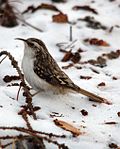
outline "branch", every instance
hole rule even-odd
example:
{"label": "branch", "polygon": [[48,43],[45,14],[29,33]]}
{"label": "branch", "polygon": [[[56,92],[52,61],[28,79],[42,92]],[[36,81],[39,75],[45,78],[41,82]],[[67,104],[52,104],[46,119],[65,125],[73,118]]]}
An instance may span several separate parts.
{"label": "branch", "polygon": [[0,54],[0,56],[4,55],[8,56],[9,60],[10,58],[11,64],[13,67],[14,68],[15,68],[19,75],[21,82],[21,84],[20,84],[23,88],[26,98],[26,102],[28,105],[29,109],[31,112],[34,119],[38,119],[36,118],[36,114],[34,112],[32,102],[32,97],[29,91],[28,87],[25,82],[24,77],[18,65],[18,63],[10,53],[6,51],[1,51]]}

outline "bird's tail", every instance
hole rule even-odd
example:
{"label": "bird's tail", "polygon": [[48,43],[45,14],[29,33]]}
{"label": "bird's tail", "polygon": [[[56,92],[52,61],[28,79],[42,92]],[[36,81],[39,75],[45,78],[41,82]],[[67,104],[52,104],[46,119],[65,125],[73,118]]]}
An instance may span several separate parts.
{"label": "bird's tail", "polygon": [[90,98],[90,100],[101,103],[111,104],[111,102],[110,102],[106,99],[97,95],[86,90],[81,88],[76,85],[75,84],[74,91],[75,91],[84,95]]}

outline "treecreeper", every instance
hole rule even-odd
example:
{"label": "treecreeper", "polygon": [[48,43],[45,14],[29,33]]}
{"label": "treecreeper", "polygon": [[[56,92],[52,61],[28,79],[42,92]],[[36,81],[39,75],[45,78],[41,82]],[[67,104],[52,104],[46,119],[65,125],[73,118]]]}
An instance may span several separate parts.
{"label": "treecreeper", "polygon": [[51,55],[48,50],[43,41],[40,40],[35,38],[21,39],[23,38],[16,38],[16,39],[24,41],[25,45],[24,51],[24,55],[22,61],[22,66],[25,78],[32,88],[38,92],[42,90],[46,91],[48,90],[52,90],[56,92],[63,93],[73,92],[80,93],[88,97],[92,100],[98,102],[105,103],[109,104],[109,103],[106,99],[92,93],[76,85],[69,77],[66,73],[61,70],[57,63]]}

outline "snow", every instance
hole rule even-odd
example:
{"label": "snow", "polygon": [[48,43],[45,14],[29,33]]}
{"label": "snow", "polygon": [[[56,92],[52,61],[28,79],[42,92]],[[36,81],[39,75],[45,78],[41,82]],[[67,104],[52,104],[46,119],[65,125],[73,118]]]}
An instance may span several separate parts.
{"label": "snow", "polygon": [[[64,139],[58,139],[58,142],[65,143],[70,149],[74,148],[89,149],[108,149],[108,144],[113,142],[120,146],[120,124],[119,126],[120,118],[117,114],[120,110],[120,99],[119,101],[120,93],[120,58],[116,59],[107,61],[107,66],[103,68],[93,66],[89,64],[83,64],[81,69],[77,69],[73,67],[63,70],[75,83],[85,89],[108,99],[112,102],[112,105],[101,104],[89,101],[86,97],[80,94],[74,94],[70,93],[65,95],[56,95],[51,92],[42,92],[33,97],[33,105],[41,107],[41,109],[36,112],[37,116],[37,120],[33,120],[33,118],[29,116],[29,122],[34,129],[40,131],[58,134],[64,134],[68,137]],[[78,18],[83,18],[88,15],[93,16],[104,25],[109,28],[115,25],[120,25],[120,21],[119,17],[120,11],[119,7],[120,3],[119,0],[113,2],[101,0],[102,1],[94,0],[93,4],[90,0],[70,0],[65,3],[52,3],[55,5],[63,12],[67,14],[70,22],[77,22],[73,27],[73,40],[77,40],[74,45],[73,51],[76,51],[79,47],[86,52],[81,53],[82,58],[81,61],[86,61],[90,59],[94,59],[104,53],[108,53],[111,51],[115,51],[120,48],[120,28],[115,28],[110,34],[108,30],[96,30],[86,27],[86,23],[82,21],[77,21]],[[44,41],[51,54],[55,59],[61,68],[69,64],[69,62],[61,62],[64,53],[60,52],[56,44],[58,43],[65,42],[64,47],[70,44],[69,37],[69,31],[70,25],[66,23],[62,24],[52,23],[52,15],[58,14],[57,12],[46,10],[39,10],[34,13],[28,13],[24,15],[24,19],[33,25],[43,30],[41,33],[27,26],[23,26],[21,22],[18,27],[11,28],[7,28],[0,26],[0,51],[6,50],[12,54],[18,62],[20,67],[23,55],[24,44],[21,42],[13,39],[18,37],[25,38],[33,37],[38,38]],[[2,80],[5,75],[17,75],[16,71],[12,67],[8,59],[5,59],[0,65],[0,126],[18,126],[27,127],[22,117],[18,113],[25,101],[21,91],[18,102],[15,100],[18,92],[18,87],[12,86],[7,88],[7,84]],[[53,121],[56,118],[67,122],[80,129],[83,134],[77,137],[72,137],[71,133],[64,130],[55,125]],[[15,6],[17,6],[18,10],[22,12],[30,5],[34,4],[36,6],[41,3],[51,3],[50,1],[38,0],[30,1],[32,0],[27,0],[20,3],[15,2]],[[111,47],[100,47],[87,44],[82,41],[86,38],[97,38],[102,39],[109,43]],[[78,11],[73,11],[72,8],[75,5],[89,5],[97,10],[99,14],[95,15],[90,12],[80,10]],[[0,131],[0,135],[10,134],[15,135],[15,131]],[[92,79],[88,80],[80,79],[80,75],[88,76],[92,76]],[[56,149],[57,147],[46,142],[47,149]],[[88,116],[83,116],[80,111],[84,109],[88,111]],[[102,82],[106,82],[106,86],[98,88],[97,85]],[[103,124],[106,122],[113,122],[111,121],[118,122],[118,124],[112,125]],[[90,68],[94,68],[100,72],[99,74],[92,72]],[[49,116],[54,112],[59,113],[58,115],[51,117]],[[113,76],[118,77],[117,81],[112,79]],[[75,110],[71,108],[75,106]],[[78,64],[76,65],[80,66],[82,65]]]}

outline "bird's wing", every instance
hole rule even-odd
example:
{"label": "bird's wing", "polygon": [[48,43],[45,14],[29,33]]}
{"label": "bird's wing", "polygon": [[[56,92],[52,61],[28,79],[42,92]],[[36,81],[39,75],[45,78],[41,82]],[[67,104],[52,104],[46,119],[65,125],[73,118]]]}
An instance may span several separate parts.
{"label": "bird's wing", "polygon": [[63,72],[55,61],[54,59],[51,59],[47,62],[43,62],[43,60],[41,61],[42,60],[38,61],[34,61],[34,71],[39,77],[47,82],[52,85],[57,86],[68,88],[74,88],[75,86],[75,85],[69,77]]}

